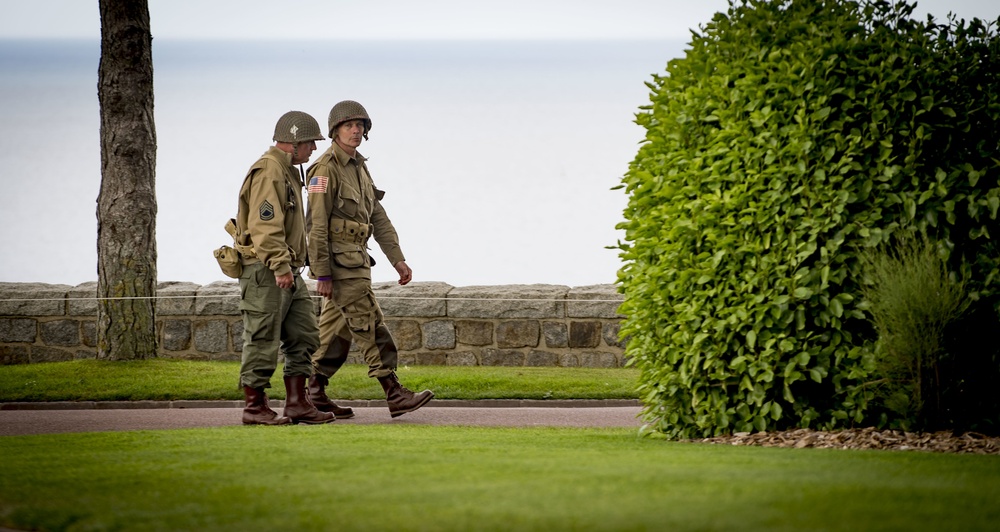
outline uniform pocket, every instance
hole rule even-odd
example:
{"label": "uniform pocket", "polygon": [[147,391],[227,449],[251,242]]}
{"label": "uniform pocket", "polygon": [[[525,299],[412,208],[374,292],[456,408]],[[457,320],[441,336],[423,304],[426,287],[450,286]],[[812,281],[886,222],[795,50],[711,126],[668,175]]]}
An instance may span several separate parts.
{"label": "uniform pocket", "polygon": [[360,209],[361,201],[361,193],[346,183],[341,183],[338,189],[338,208],[347,215],[346,218],[353,218],[357,216]]}
{"label": "uniform pocket", "polygon": [[336,265],[346,268],[357,268],[366,265],[366,256],[361,245],[348,242],[340,242],[334,241],[330,243],[332,259]]}
{"label": "uniform pocket", "polygon": [[239,308],[243,317],[243,322],[245,338],[251,341],[271,341],[277,338],[280,327],[280,319],[276,311],[280,306],[280,290],[266,277],[274,275],[261,264],[255,264],[243,269],[243,273],[239,281],[241,293]]}

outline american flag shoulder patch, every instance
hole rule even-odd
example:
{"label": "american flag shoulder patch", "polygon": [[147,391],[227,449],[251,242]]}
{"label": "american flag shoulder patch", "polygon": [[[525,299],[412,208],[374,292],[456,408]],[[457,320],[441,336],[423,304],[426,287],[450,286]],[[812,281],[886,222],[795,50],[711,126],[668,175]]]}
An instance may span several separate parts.
{"label": "american flag shoulder patch", "polygon": [[316,176],[311,178],[308,184],[307,193],[325,193],[327,190],[328,178],[325,176]]}

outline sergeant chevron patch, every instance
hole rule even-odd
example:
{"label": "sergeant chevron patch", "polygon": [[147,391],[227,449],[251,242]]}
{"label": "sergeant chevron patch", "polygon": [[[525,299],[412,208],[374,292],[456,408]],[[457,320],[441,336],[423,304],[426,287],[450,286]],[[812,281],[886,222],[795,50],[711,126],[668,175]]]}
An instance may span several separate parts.
{"label": "sergeant chevron patch", "polygon": [[273,206],[265,199],[259,208],[260,220],[267,221],[273,219],[275,214]]}

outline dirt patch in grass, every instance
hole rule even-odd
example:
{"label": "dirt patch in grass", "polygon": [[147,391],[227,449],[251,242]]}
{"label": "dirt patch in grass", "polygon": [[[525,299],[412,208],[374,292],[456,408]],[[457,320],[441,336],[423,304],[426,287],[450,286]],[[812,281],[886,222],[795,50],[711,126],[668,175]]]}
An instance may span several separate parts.
{"label": "dirt patch in grass", "polygon": [[877,430],[873,428],[862,428],[828,432],[803,429],[775,432],[751,433],[741,432],[730,435],[710,438],[686,440],[684,441],[732,445],[744,445],[770,447],[899,450],[912,450],[951,453],[1000,454],[1000,437],[992,437],[973,432],[958,434],[946,431],[930,433],[915,433],[891,430]]}

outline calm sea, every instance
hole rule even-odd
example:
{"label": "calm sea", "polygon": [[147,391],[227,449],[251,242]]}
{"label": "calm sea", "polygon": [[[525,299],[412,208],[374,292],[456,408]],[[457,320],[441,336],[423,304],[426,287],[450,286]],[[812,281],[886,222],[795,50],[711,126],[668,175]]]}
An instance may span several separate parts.
{"label": "calm sea", "polygon": [[[157,136],[158,280],[204,283],[225,279],[212,258],[212,250],[228,241],[222,223],[235,214],[238,189],[248,167],[269,147],[276,117],[292,109],[310,112],[325,129],[330,106],[343,99],[360,100],[374,119],[369,141],[361,146],[377,185],[388,192],[383,203],[397,230],[415,281],[442,281],[455,286],[546,283],[579,286],[614,282],[620,259],[611,247],[623,236],[615,229],[627,201],[622,191],[614,191],[643,138],[643,130],[633,123],[635,113],[648,101],[647,83],[685,49],[682,41],[264,42],[199,42],[154,40],[155,115]],[[0,41],[0,166],[4,200],[0,215],[0,282],[38,282],[74,284],[96,280],[96,201],[100,185],[99,116],[96,88],[100,49],[97,41]],[[375,281],[395,281],[395,274],[376,248]]]}

